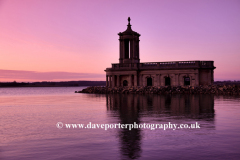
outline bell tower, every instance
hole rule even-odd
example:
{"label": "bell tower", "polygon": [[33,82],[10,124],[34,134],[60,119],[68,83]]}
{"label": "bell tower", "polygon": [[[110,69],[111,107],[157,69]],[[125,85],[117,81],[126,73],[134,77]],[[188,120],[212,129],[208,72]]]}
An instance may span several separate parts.
{"label": "bell tower", "polygon": [[139,55],[139,41],[140,34],[132,30],[131,27],[130,20],[131,20],[129,16],[128,18],[128,22],[127,29],[123,32],[118,33],[119,37],[120,47],[120,54],[119,63],[138,63],[140,62]]}

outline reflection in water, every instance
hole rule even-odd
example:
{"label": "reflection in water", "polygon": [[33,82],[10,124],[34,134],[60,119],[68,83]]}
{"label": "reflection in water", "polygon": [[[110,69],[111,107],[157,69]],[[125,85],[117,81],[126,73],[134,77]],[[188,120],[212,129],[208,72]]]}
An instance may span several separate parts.
{"label": "reflection in water", "polygon": [[[119,94],[121,95],[107,95],[106,99],[107,101],[107,109],[109,110],[116,111],[120,119],[119,123],[124,124],[131,124],[135,122],[138,124],[140,123],[140,119],[139,115],[140,109],[140,97],[138,96],[128,95],[130,96]],[[140,157],[141,147],[140,148],[141,144],[140,145],[141,138],[140,129],[133,129],[130,131],[127,129],[121,129],[119,133],[120,140],[121,146],[121,151],[123,156],[127,156],[130,158],[135,159],[139,157]]]}
{"label": "reflection in water", "polygon": [[[208,121],[214,121],[214,95],[135,95],[131,94],[127,95],[123,94],[111,94],[106,96],[106,101],[108,111],[112,112],[111,116],[118,117],[121,124],[133,124],[135,121],[137,124],[144,123],[149,123],[142,120],[142,117],[158,117],[158,121],[153,121],[151,123],[159,123],[159,121],[165,122],[169,122],[169,118],[172,119],[202,119]],[[127,129],[122,129],[119,131],[119,135],[121,147],[120,148],[122,156],[134,159],[141,157],[141,140],[142,138],[141,129],[133,129],[130,131]]]}

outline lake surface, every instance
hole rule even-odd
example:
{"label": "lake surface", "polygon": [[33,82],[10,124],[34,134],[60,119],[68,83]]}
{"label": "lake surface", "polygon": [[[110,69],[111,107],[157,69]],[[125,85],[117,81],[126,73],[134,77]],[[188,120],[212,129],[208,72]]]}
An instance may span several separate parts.
{"label": "lake surface", "polygon": [[[230,159],[240,159],[240,98],[231,96],[194,95],[174,95],[170,96],[156,95],[105,95],[74,93],[74,91],[81,90],[86,87],[49,87],[43,88],[0,88],[0,159],[14,160],[18,159],[22,160],[33,159],[134,159]],[[158,128],[152,130],[149,128],[137,128],[129,130],[128,128],[110,128],[106,130],[101,128],[66,128],[64,124],[84,124],[85,126],[90,123],[95,124],[140,124],[175,124],[179,125],[184,124],[199,124],[200,128],[176,128],[175,130],[171,128],[166,129]],[[55,125],[61,121],[64,126],[60,129]]]}

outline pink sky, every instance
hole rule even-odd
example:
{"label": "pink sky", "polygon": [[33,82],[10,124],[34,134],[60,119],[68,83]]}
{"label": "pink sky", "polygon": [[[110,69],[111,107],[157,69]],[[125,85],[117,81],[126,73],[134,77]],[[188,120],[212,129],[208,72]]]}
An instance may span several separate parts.
{"label": "pink sky", "polygon": [[105,80],[105,74],[104,69],[111,66],[111,63],[118,63],[119,53],[118,33],[127,29],[127,19],[130,15],[133,30],[141,34],[140,39],[140,62],[174,61],[199,60],[213,60],[216,68],[214,76],[216,80],[240,80],[240,0],[147,0],[143,1],[139,0],[120,0],[116,1],[108,0],[93,0],[89,1],[77,0],[0,0],[0,81],[41,81],[46,80],[50,81],[69,80]]}

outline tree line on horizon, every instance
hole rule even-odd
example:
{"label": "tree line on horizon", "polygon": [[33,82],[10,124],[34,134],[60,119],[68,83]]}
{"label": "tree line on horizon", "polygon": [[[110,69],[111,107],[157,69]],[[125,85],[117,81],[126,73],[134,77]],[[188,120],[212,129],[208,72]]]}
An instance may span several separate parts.
{"label": "tree line on horizon", "polygon": [[[80,86],[104,86],[106,85],[106,81],[69,81],[53,82],[49,81],[35,82],[18,82],[14,81],[12,82],[0,82],[0,87],[63,87]],[[240,83],[240,81],[232,81],[228,80],[230,81],[215,81],[214,84],[217,85],[239,85]]]}
{"label": "tree line on horizon", "polygon": [[0,87],[51,87],[72,86],[104,86],[106,85],[106,81],[70,81],[54,82],[43,81],[41,82],[18,82],[14,81],[12,82],[0,82]]}

